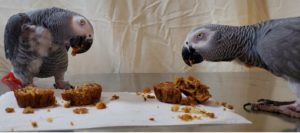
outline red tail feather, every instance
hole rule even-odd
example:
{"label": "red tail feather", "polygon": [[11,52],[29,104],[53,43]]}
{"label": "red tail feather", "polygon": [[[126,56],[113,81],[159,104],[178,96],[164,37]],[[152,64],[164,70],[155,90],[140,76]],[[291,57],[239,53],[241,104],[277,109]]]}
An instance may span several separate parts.
{"label": "red tail feather", "polygon": [[3,77],[1,81],[2,81],[3,84],[7,85],[10,89],[11,90],[15,90],[21,88],[22,88],[22,82],[18,79],[16,78],[12,72],[9,73]]}

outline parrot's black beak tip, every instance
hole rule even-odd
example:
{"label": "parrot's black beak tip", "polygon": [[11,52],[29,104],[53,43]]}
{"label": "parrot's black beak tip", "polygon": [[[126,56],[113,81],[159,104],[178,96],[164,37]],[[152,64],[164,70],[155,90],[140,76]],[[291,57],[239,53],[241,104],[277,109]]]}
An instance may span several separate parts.
{"label": "parrot's black beak tip", "polygon": [[182,57],[184,61],[187,65],[191,67],[193,64],[197,64],[202,62],[203,61],[203,57],[198,53],[193,50],[189,50],[188,48],[184,47],[183,46],[182,53]]}
{"label": "parrot's black beak tip", "polygon": [[83,43],[79,51],[77,51],[78,54],[83,53],[89,50],[92,45],[93,41],[93,39],[86,39]]}

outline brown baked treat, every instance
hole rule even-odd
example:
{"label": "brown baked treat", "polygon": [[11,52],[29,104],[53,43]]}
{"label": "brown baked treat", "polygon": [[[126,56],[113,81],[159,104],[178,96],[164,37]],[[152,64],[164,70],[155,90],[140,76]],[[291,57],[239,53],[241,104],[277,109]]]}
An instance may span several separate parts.
{"label": "brown baked treat", "polygon": [[99,101],[101,96],[102,89],[101,85],[94,83],[88,83],[86,84],[80,85],[73,89],[65,90],[61,93],[63,100],[68,101],[69,101],[71,106],[75,106],[88,105],[93,104]]}
{"label": "brown baked treat", "polygon": [[158,100],[162,102],[168,103],[179,104],[181,100],[182,96],[181,95],[180,89],[176,88],[174,83],[172,82],[164,82],[160,83],[154,86],[154,89],[155,95]]}
{"label": "brown baked treat", "polygon": [[20,107],[24,108],[28,106],[32,107],[33,108],[37,108],[50,106],[55,104],[56,102],[53,89],[44,89],[31,86],[27,86],[27,87],[13,91],[17,102]]}
{"label": "brown baked treat", "polygon": [[[182,78],[175,81],[177,87],[178,85],[180,89],[182,93],[183,93],[187,96],[193,97],[194,98],[200,103],[202,103],[208,100],[211,96],[208,90],[210,88],[205,85],[201,84],[201,82],[193,77],[191,76],[189,76],[183,81],[182,82]],[[181,85],[184,83],[186,85]],[[183,86],[185,87],[182,87]]]}

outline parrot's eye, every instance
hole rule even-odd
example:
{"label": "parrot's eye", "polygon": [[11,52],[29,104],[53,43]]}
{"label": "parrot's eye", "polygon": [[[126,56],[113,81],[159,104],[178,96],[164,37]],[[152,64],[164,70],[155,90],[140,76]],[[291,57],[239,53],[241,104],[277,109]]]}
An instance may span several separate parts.
{"label": "parrot's eye", "polygon": [[85,20],[84,19],[80,19],[80,25],[84,25],[85,24]]}
{"label": "parrot's eye", "polygon": [[204,37],[204,33],[200,32],[202,33],[200,33],[197,35],[197,39],[202,39]]}

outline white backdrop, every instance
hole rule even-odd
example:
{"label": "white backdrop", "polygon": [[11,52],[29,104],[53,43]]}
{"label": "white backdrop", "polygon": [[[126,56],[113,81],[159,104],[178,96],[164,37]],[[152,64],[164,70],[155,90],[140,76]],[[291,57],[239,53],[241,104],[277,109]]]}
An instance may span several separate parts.
{"label": "white backdrop", "polygon": [[205,62],[188,69],[182,60],[181,53],[181,45],[187,33],[194,27],[201,24],[212,23],[228,24],[235,25],[252,24],[266,19],[296,16],[300,15],[300,2],[297,0],[0,0],[0,73],[7,73],[11,68],[9,61],[5,59],[3,47],[3,36],[4,28],[8,18],[13,14],[30,10],[55,6],[72,10],[84,15],[92,22],[95,30],[95,40],[93,46],[87,53],[75,56],[76,57],[69,56],[69,65],[68,74],[103,73],[153,73],[185,72],[202,71],[207,72],[240,71],[257,71],[257,69],[249,69],[234,63],[211,63]]}

